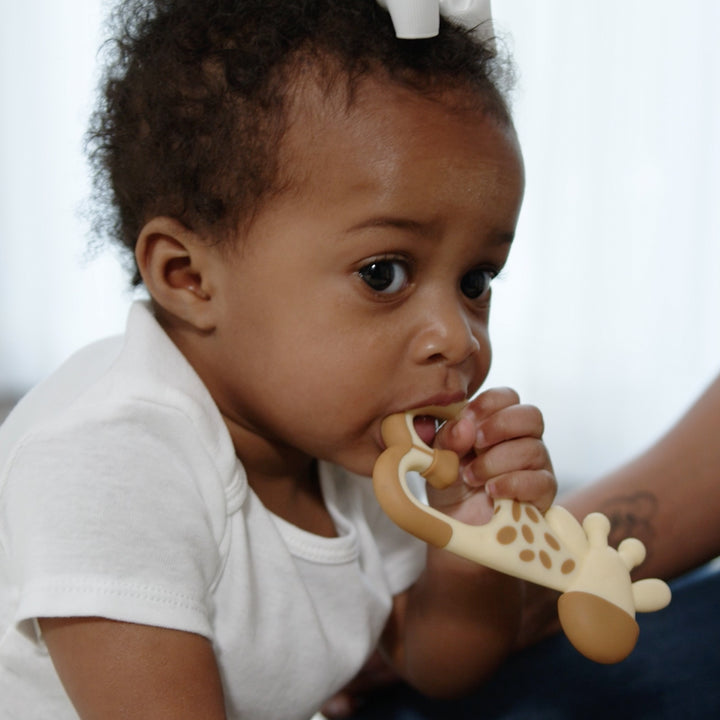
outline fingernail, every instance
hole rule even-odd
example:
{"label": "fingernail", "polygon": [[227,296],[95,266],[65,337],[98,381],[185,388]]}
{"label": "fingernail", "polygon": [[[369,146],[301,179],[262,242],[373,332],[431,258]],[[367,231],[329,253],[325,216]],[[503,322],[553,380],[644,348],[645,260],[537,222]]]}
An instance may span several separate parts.
{"label": "fingernail", "polygon": [[466,465],[462,470],[462,478],[464,483],[470,486],[476,486],[479,484],[477,479],[470,465]]}
{"label": "fingernail", "polygon": [[467,431],[462,431],[465,426],[469,426],[472,432],[472,426],[467,424],[473,421],[463,416],[454,423],[451,428],[450,433],[453,440],[461,442],[463,437],[468,438]]}
{"label": "fingernail", "polygon": [[486,443],[486,439],[484,434],[482,430],[477,430],[475,437],[475,447],[479,449],[485,447]]}

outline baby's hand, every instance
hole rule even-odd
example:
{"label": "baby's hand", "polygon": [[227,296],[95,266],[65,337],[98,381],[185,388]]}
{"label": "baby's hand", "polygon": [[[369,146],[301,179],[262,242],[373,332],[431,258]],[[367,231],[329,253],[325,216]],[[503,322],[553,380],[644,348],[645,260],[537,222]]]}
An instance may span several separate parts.
{"label": "baby's hand", "polygon": [[543,513],[550,507],[557,491],[557,485],[548,452],[542,440],[544,424],[540,411],[533,406],[520,404],[517,392],[507,388],[486,390],[466,406],[458,417],[444,424],[435,440],[434,447],[452,450],[460,457],[460,477],[457,483],[442,491],[427,487],[430,504],[459,520],[472,524],[480,524],[488,521],[492,515],[492,498],[511,498],[532,503]]}

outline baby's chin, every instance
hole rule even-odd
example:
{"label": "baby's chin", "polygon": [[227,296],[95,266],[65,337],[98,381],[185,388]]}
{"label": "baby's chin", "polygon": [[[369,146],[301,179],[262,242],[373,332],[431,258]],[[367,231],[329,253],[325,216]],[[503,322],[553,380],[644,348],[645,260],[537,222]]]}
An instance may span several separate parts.
{"label": "baby's chin", "polygon": [[[341,466],[346,470],[354,474],[371,478],[376,461],[386,448],[384,443],[380,444],[375,440],[366,437],[353,448],[348,448],[346,452],[335,455],[330,461]],[[413,420],[415,429],[419,437],[428,447],[432,446],[438,431],[439,423],[437,417],[424,416],[416,416]]]}
{"label": "baby's chin", "polygon": [[364,477],[372,477],[373,469],[378,458],[384,449],[383,447],[378,447],[373,443],[371,447],[353,450],[342,453],[333,453],[332,456],[324,458],[329,463],[340,467],[350,473]]}

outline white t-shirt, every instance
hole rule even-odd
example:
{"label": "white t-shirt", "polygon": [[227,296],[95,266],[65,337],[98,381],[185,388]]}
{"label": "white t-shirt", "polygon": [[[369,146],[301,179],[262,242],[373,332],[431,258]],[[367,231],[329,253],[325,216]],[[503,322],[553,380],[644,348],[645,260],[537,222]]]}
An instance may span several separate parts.
{"label": "white t-shirt", "polygon": [[376,504],[369,480],[321,463],[321,489],[339,536],[327,538],[310,534],[270,513],[250,489],[222,418],[199,377],[156,322],[147,304],[137,303],[131,308],[126,335],[92,345],[71,358],[57,373],[26,396],[0,430],[0,716],[1,720],[77,719],[56,675],[34,618],[48,616],[98,616],[195,632],[212,640],[222,676],[228,718],[306,720],[324,700],[354,675],[376,644],[391,607],[392,596],[406,589],[417,577],[424,563],[424,546],[395,527]]}

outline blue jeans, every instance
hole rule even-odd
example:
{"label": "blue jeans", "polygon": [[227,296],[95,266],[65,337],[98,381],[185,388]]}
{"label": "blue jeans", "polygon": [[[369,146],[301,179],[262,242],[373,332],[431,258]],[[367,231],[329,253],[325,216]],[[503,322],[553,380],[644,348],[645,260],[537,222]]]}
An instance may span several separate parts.
{"label": "blue jeans", "polygon": [[562,635],[555,636],[510,658],[491,681],[478,692],[461,700],[447,701],[430,700],[403,686],[394,687],[372,699],[353,718],[357,720],[575,720],[669,719],[692,720],[720,717],[720,571],[706,567],[672,583],[673,599],[669,607],[659,612],[638,615],[640,634],[636,648],[627,659],[616,665],[598,665],[579,655]]}

